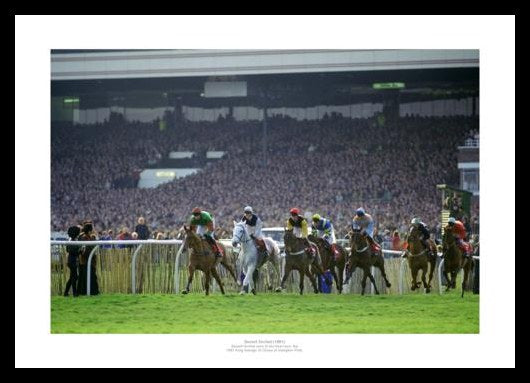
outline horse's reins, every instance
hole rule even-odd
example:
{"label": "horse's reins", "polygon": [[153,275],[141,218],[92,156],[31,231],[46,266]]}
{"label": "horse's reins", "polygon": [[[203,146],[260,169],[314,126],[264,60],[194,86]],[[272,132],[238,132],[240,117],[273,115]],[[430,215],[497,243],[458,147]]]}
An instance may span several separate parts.
{"label": "horse's reins", "polygon": [[363,248],[359,250],[355,245],[354,247],[356,253],[360,253],[365,252],[369,247],[370,245],[367,240],[366,243],[367,241],[367,245]]}
{"label": "horse's reins", "polygon": [[243,242],[242,237],[245,232],[244,228],[243,231],[242,231],[240,236],[238,237],[239,236],[234,237],[238,239],[237,240],[241,243],[246,243],[253,240],[251,239],[253,238],[248,237],[250,238],[244,241]]}
{"label": "horse's reins", "polygon": [[368,244],[367,246],[366,246],[360,250],[355,247],[355,251],[358,253],[361,253],[367,250],[369,246]]}
{"label": "horse's reins", "polygon": [[300,255],[306,252],[304,248],[303,250],[293,253],[290,253],[289,251],[289,255]]}

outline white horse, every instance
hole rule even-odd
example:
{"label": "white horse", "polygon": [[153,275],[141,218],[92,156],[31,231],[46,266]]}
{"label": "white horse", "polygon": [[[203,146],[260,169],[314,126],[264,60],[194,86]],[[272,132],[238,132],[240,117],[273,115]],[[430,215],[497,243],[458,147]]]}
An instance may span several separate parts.
{"label": "white horse", "polygon": [[[241,250],[240,257],[241,269],[245,275],[240,294],[244,294],[250,291],[254,294],[256,294],[256,288],[254,280],[255,275],[254,274],[266,261],[270,261],[273,265],[279,283],[280,277],[279,265],[280,251],[278,246],[271,238],[264,238],[268,254],[268,258],[260,260],[257,248],[254,241],[250,236],[246,228],[246,224],[242,221],[238,222],[234,221],[234,224],[232,240],[232,246],[235,247],[239,244],[241,244]],[[269,274],[267,271],[267,278],[269,278]]]}

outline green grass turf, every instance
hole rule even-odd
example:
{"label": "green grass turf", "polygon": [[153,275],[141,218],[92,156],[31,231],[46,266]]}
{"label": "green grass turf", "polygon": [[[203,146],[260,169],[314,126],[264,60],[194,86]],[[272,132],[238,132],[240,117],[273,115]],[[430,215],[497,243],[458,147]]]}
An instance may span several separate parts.
{"label": "green grass turf", "polygon": [[469,293],[462,299],[458,290],[442,295],[434,294],[386,295],[376,296],[309,294],[301,296],[296,294],[261,294],[257,296],[222,295],[216,293],[207,297],[203,294],[179,295],[125,295],[117,294],[88,297],[68,298],[57,296],[51,297],[51,333],[58,333],[213,333],[278,333],[335,334],[358,333],[479,333],[479,296]]}

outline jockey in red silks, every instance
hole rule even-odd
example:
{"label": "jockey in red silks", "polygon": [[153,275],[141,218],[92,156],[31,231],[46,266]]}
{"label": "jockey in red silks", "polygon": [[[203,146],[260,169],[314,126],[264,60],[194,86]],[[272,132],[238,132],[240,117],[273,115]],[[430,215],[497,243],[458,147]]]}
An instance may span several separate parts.
{"label": "jockey in red silks", "polygon": [[461,221],[457,220],[453,217],[449,217],[448,222],[448,226],[453,233],[457,241],[458,246],[462,251],[465,257],[469,256],[471,252],[471,244],[464,242],[467,237],[467,233],[464,225]]}

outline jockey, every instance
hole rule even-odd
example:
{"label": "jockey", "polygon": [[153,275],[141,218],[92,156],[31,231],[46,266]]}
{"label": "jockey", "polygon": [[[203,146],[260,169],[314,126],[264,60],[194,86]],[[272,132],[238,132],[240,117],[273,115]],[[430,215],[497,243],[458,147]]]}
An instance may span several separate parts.
{"label": "jockey", "polygon": [[287,221],[286,226],[288,230],[293,230],[294,234],[298,237],[307,239],[308,235],[308,224],[306,219],[302,216],[300,216],[300,210],[297,208],[291,208],[290,213],[291,217]]}
{"label": "jockey", "polygon": [[469,256],[470,248],[469,244],[466,244],[464,241],[467,236],[466,229],[461,221],[457,220],[453,217],[449,217],[448,222],[448,227],[453,233],[457,241],[458,246],[462,250],[464,257]]}
{"label": "jockey", "polygon": [[245,222],[247,230],[250,235],[253,239],[262,239],[263,236],[261,231],[263,226],[263,222],[253,211],[252,206],[246,206],[244,209],[244,214],[241,220]]}
{"label": "jockey", "polygon": [[364,209],[361,207],[356,210],[356,214],[352,221],[352,229],[359,230],[366,235],[371,246],[374,251],[380,251],[381,247],[377,244],[373,238],[374,225],[374,221],[371,215],[367,214]]}
{"label": "jockey", "polygon": [[330,220],[322,217],[318,214],[314,214],[312,217],[312,232],[316,237],[325,239],[324,240],[327,248],[331,250],[336,259],[339,255],[336,246],[336,239],[333,226]]}
{"label": "jockey", "polygon": [[247,205],[244,209],[244,214],[240,221],[245,222],[247,231],[256,244],[259,251],[266,251],[265,242],[264,244],[262,232],[263,222],[253,211],[253,207]]}
{"label": "jockey", "polygon": [[297,208],[291,208],[290,213],[291,217],[288,219],[286,224],[287,230],[293,230],[294,235],[299,238],[304,238],[306,243],[308,247],[312,252],[312,247],[308,239],[308,225],[307,221],[304,217],[300,215],[300,210]]}
{"label": "jockey", "polygon": [[192,215],[189,222],[191,230],[197,229],[196,231],[198,235],[202,235],[206,240],[212,247],[214,251],[216,259],[222,257],[222,253],[213,236],[215,229],[214,225],[214,221],[211,214],[205,211],[202,211],[200,208],[196,207],[192,210]]}
{"label": "jockey", "polygon": [[416,217],[412,219],[411,224],[413,226],[418,228],[418,229],[421,233],[422,234],[421,241],[423,245],[426,249],[431,249],[431,245],[429,243],[430,237],[430,233],[425,223],[421,222],[421,220],[420,219]]}

